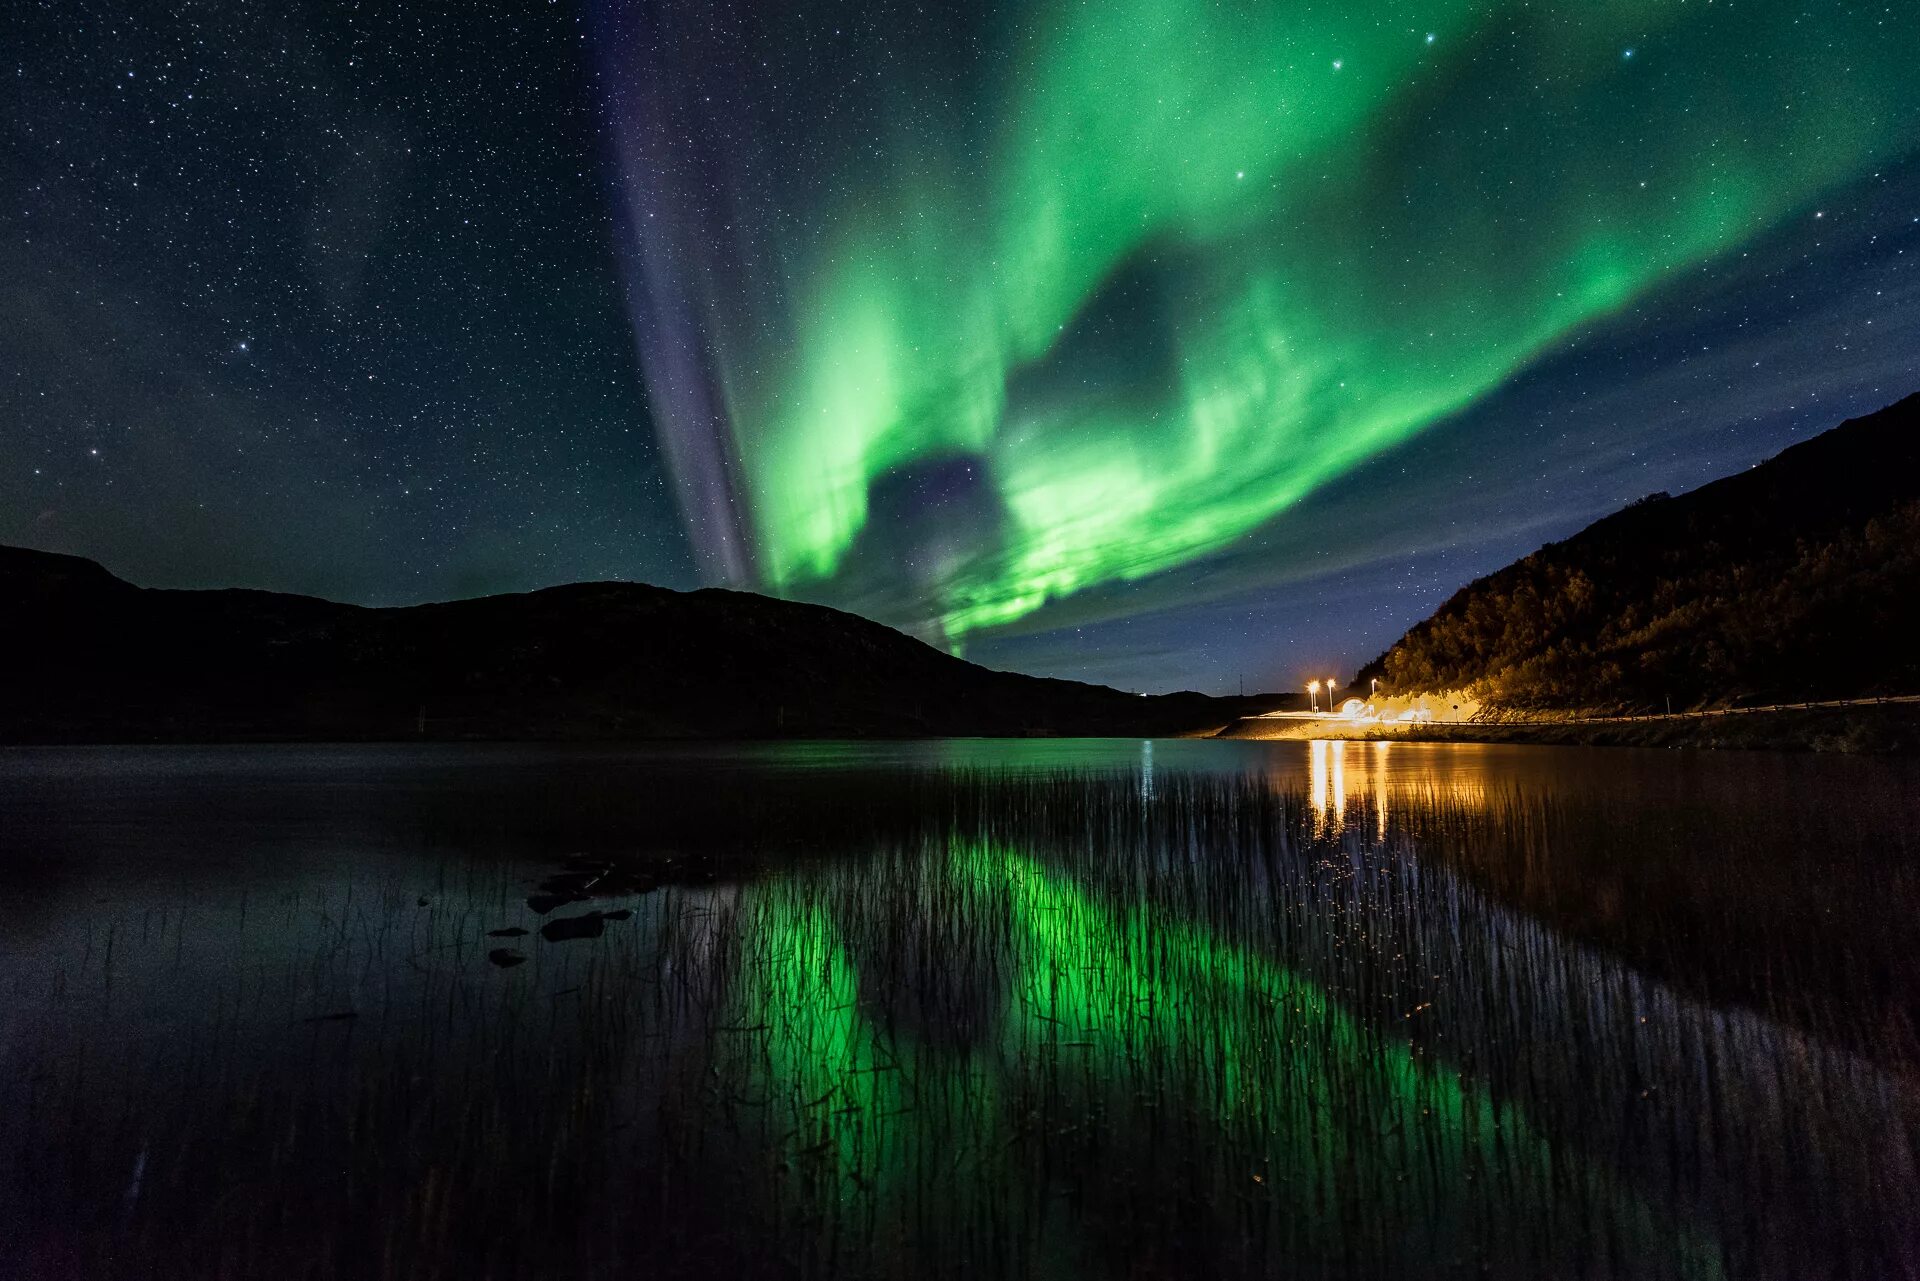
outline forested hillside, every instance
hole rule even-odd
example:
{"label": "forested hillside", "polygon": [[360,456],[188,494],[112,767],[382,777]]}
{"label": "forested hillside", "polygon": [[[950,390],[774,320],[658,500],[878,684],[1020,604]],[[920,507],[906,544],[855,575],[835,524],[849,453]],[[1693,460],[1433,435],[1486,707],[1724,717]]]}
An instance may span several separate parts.
{"label": "forested hillside", "polygon": [[1657,709],[1920,691],[1920,647],[1913,632],[1920,596],[1920,395],[1793,447],[1757,467],[1677,497],[1653,495],[1462,589],[1361,673],[1398,692],[1471,688],[1495,705],[1514,708]]}

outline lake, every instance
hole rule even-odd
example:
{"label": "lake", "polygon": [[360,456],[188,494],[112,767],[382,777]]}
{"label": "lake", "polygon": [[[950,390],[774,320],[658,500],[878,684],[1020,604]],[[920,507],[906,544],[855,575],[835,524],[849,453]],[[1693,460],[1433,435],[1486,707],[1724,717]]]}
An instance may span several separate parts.
{"label": "lake", "polygon": [[1442,745],[1095,740],[781,744],[624,749],[529,746],[11,749],[0,751],[0,1256],[33,1277],[734,1276],[1894,1277],[1920,1275],[1920,770],[1910,763],[1821,757]]}

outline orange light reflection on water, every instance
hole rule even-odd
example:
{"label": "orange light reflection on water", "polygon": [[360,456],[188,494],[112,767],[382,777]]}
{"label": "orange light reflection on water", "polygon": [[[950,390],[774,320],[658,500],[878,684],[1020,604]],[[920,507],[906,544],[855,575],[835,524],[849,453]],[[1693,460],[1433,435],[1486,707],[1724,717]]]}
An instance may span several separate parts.
{"label": "orange light reflection on water", "polygon": [[[1351,806],[1353,821],[1369,821],[1376,839],[1385,840],[1389,815],[1397,808],[1443,802],[1482,810],[1502,788],[1495,780],[1505,777],[1498,759],[1469,744],[1437,746],[1400,744],[1384,741],[1311,740],[1308,745],[1306,790],[1314,819],[1313,834],[1330,838],[1345,830]],[[1270,777],[1272,787],[1284,790],[1299,788],[1299,775],[1293,770],[1275,769]]]}

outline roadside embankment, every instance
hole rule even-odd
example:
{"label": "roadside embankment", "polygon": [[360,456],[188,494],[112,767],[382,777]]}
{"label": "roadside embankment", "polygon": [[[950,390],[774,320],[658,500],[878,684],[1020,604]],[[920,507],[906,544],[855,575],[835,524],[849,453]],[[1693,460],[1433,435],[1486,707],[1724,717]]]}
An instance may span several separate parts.
{"label": "roadside embankment", "polygon": [[1219,732],[1218,738],[1297,740],[1328,739],[1655,747],[1739,750],[1780,750],[1883,754],[1920,754],[1920,702],[1902,701],[1633,718],[1549,719],[1410,723],[1350,721],[1337,716],[1309,719],[1244,718]]}

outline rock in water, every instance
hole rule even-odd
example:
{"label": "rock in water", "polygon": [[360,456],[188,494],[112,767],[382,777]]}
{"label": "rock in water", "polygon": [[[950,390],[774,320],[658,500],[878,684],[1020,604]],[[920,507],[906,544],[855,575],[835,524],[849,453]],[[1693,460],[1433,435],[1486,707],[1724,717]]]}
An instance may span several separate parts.
{"label": "rock in water", "polygon": [[596,911],[577,916],[557,918],[548,922],[541,927],[540,934],[550,942],[599,937],[604,933],[604,915]]}

